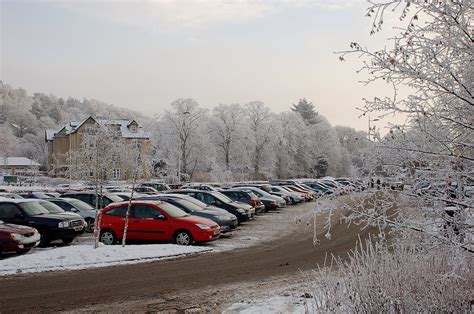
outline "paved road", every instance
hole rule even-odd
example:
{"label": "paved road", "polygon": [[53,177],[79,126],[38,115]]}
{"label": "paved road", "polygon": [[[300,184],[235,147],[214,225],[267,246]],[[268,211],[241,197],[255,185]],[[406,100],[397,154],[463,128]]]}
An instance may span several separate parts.
{"label": "paved road", "polygon": [[[13,276],[0,279],[0,312],[78,310],[86,308],[97,310],[110,309],[110,304],[120,304],[133,301],[137,304],[145,304],[151,300],[178,300],[183,303],[193,303],[206,304],[206,291],[228,285],[251,282],[260,282],[272,277],[298,274],[300,270],[314,269],[318,263],[323,263],[327,253],[343,255],[353,248],[360,232],[357,227],[338,224],[332,228],[332,241],[320,236],[321,244],[314,247],[312,232],[293,232],[280,239],[267,242],[250,248],[202,255],[172,260],[85,270]],[[196,291],[194,300],[179,297],[185,290],[188,296],[190,291]],[[123,307],[122,310],[148,310],[139,306]],[[162,301],[160,307],[153,310],[166,310],[166,302]],[[362,238],[367,235],[362,233]]]}

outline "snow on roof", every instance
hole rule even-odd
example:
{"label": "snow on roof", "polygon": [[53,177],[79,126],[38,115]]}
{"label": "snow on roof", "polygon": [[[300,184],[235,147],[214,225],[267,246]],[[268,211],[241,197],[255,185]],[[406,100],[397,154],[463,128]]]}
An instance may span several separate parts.
{"label": "snow on roof", "polygon": [[120,125],[120,130],[123,138],[141,138],[148,139],[149,135],[143,128],[139,127],[134,131],[128,127],[133,123],[138,123],[133,119],[108,119],[98,118],[96,119],[89,115],[88,117],[80,121],[72,121],[68,122],[65,126],[57,131],[51,137],[51,132],[49,133],[47,132],[53,130],[47,130],[46,136],[46,140],[54,138],[55,134],[59,133],[62,129],[66,129],[66,134],[70,134],[76,132],[87,120],[92,119],[100,125],[104,126],[109,125]]}
{"label": "snow on roof", "polygon": [[28,158],[24,157],[0,157],[0,166],[6,166],[4,165],[11,166],[40,166],[40,164]]}
{"label": "snow on roof", "polygon": [[53,129],[48,129],[46,130],[45,131],[45,137],[46,141],[52,141],[55,135],[60,131],[62,130],[60,128],[59,130]]}

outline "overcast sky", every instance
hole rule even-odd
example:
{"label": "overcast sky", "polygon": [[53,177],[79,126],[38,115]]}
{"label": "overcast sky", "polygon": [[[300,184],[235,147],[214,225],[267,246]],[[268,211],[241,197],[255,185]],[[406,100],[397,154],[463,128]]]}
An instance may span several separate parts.
{"label": "overcast sky", "polygon": [[252,1],[243,0],[123,1],[5,1],[1,1],[1,79],[12,86],[25,88],[31,93],[37,92],[52,93],[59,97],[94,98],[105,102],[151,114],[162,112],[174,99],[186,97],[194,98],[204,107],[212,107],[220,103],[246,103],[253,100],[261,100],[275,112],[287,111],[292,104],[304,97],[313,102],[320,113],[334,125],[347,125],[362,130],[367,130],[367,118],[359,119],[355,107],[363,105],[362,98],[381,94],[385,87],[381,85],[366,87],[357,82],[364,77],[355,73],[361,62],[355,57],[341,63],[333,52],[347,49],[351,41],[358,41],[370,47],[380,45],[383,38],[369,36],[370,19],[365,16],[367,4],[364,0]]}

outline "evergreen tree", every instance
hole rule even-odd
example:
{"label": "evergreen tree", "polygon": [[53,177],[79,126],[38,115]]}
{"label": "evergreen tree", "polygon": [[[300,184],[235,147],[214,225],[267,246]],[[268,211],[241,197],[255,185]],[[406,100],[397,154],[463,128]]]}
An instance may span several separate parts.
{"label": "evergreen tree", "polygon": [[318,123],[318,113],[315,109],[313,104],[304,98],[299,100],[298,104],[293,104],[292,111],[298,113],[303,119],[307,124],[314,124]]}

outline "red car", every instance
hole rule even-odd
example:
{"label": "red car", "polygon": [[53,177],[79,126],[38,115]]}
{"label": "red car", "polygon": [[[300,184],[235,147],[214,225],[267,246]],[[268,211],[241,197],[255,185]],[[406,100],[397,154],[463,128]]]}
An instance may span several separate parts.
{"label": "red car", "polygon": [[7,253],[24,253],[28,251],[32,248],[38,245],[40,241],[40,236],[39,232],[35,229],[30,227],[17,225],[13,224],[7,224],[1,221],[0,222],[0,254]]}
{"label": "red car", "polygon": [[[127,239],[131,240],[150,241],[174,241],[174,243],[181,245],[189,245],[195,242],[203,242],[212,241],[218,239],[220,235],[220,226],[211,220],[204,218],[192,216],[175,206],[165,202],[157,201],[133,201],[129,217],[129,221],[127,235]],[[100,224],[101,232],[100,237],[100,241],[108,245],[113,244],[123,237],[126,213],[128,202],[112,204],[103,209]]]}

